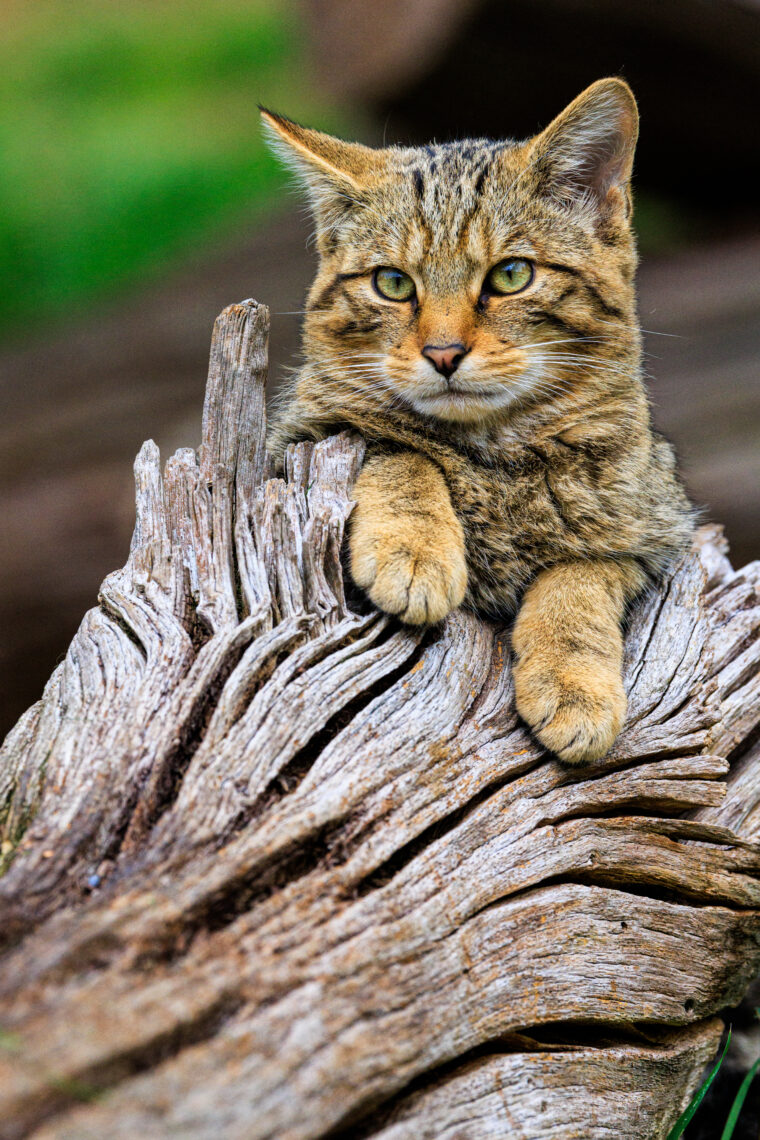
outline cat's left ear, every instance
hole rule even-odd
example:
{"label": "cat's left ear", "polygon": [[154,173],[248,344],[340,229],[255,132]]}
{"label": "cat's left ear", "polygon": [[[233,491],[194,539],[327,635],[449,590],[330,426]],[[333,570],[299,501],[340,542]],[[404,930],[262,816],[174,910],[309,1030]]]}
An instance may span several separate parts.
{"label": "cat's left ear", "polygon": [[260,106],[263,124],[271,147],[296,174],[305,186],[318,216],[341,200],[345,202],[361,194],[363,188],[372,178],[380,173],[383,165],[379,152],[360,144],[347,142],[317,130],[305,127]]}
{"label": "cat's left ear", "polygon": [[569,205],[576,203],[588,206],[605,216],[629,217],[632,209],[630,186],[634,152],[638,133],[638,112],[633,94],[627,83],[617,77],[596,81],[577,97],[531,144],[530,156],[549,195]]}

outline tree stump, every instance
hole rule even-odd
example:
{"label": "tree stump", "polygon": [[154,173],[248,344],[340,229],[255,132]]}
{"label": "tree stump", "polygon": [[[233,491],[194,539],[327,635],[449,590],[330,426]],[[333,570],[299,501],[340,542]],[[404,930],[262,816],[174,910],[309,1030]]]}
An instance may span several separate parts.
{"label": "tree stump", "polygon": [[507,629],[459,611],[437,628],[413,630],[346,599],[340,550],[363,443],[349,434],[290,448],[286,480],[269,478],[263,438],[268,310],[248,300],[224,311],[215,327],[200,453],[179,450],[161,473],[156,446],[147,442],[136,460],[137,521],[127,566],[109,576],[39,702],[22,717],[0,754],[0,802],[4,803],[0,999],[0,1137],[217,1140],[357,1138],[663,1137],[687,1102],[720,1041],[718,1011],[739,999],[760,965],[760,563],[734,572],[715,528],[701,531],[691,554],[632,613],[626,639],[627,723],[611,754],[598,764],[567,769],[537,747],[514,713]]}

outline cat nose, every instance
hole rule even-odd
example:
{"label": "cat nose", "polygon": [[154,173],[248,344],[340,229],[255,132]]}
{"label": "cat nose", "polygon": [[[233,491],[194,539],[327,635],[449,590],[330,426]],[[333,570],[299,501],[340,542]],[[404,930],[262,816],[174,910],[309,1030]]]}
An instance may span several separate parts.
{"label": "cat nose", "polygon": [[437,345],[425,345],[422,350],[422,355],[430,361],[439,373],[448,379],[456,370],[462,360],[469,350],[462,343],[459,342],[441,346]]}

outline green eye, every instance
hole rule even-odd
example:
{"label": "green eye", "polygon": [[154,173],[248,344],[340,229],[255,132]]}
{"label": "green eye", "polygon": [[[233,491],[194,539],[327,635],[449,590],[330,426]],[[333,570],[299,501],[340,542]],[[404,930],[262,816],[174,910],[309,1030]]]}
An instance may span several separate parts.
{"label": "green eye", "polygon": [[486,278],[484,287],[486,291],[498,294],[514,294],[524,289],[532,282],[534,275],[534,268],[531,262],[520,258],[508,258],[492,268]]}
{"label": "green eye", "polygon": [[398,269],[390,267],[383,267],[376,270],[373,276],[374,287],[381,296],[394,301],[407,301],[413,298],[416,292],[414,283],[411,277]]}

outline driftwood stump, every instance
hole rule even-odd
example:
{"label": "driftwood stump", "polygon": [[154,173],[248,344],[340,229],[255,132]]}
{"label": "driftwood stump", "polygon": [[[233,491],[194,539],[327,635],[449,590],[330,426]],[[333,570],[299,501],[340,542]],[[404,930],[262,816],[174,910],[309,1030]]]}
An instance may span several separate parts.
{"label": "driftwood stump", "polygon": [[627,724],[610,757],[587,768],[566,769],[538,748],[514,715],[507,630],[457,612],[443,626],[420,632],[347,604],[339,554],[363,444],[349,435],[290,449],[287,481],[267,478],[263,427],[268,311],[249,300],[224,312],[216,324],[200,454],[180,450],[161,473],[156,446],[146,443],[136,461],[137,521],[128,564],[109,577],[41,698],[10,734],[0,757],[3,853],[0,997],[0,1137],[5,1138],[300,1138],[663,1137],[691,1095],[720,1038],[719,1010],[739,999],[760,963],[760,563],[732,571],[716,530],[703,530],[690,556],[634,611],[626,641]]}

